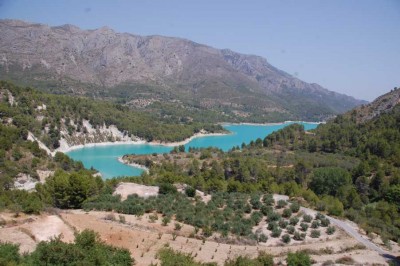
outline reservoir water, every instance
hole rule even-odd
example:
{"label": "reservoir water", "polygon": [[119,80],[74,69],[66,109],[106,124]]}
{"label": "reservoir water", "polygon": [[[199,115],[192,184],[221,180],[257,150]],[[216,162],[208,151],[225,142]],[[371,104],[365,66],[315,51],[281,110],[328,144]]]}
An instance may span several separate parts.
{"label": "reservoir water", "polygon": [[[67,155],[74,159],[82,162],[86,168],[92,167],[98,170],[104,179],[120,176],[139,176],[144,170],[126,165],[118,161],[118,158],[126,154],[139,154],[168,153],[173,147],[149,144],[123,144],[119,145],[113,145],[86,147],[68,152]],[[293,123],[294,122],[287,122],[285,123],[264,125],[232,124],[222,125],[225,129],[231,132],[231,134],[218,136],[207,136],[195,138],[185,145],[186,149],[190,147],[217,147],[225,151],[229,150],[234,146],[239,146],[243,143],[247,144],[252,140],[259,138],[263,139],[271,133]],[[302,124],[307,131],[315,128],[319,125],[315,123],[295,122]]]}

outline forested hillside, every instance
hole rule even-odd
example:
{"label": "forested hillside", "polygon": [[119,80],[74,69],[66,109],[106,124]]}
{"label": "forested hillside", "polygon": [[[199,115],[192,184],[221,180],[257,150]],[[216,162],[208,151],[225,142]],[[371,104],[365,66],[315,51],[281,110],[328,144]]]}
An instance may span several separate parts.
{"label": "forested hillside", "polygon": [[[150,174],[143,177],[146,182],[181,182],[210,193],[220,191],[253,193],[260,191],[279,193],[303,198],[305,202],[320,211],[324,211],[331,215],[344,216],[358,223],[368,232],[376,232],[384,237],[396,240],[400,240],[400,217],[399,213],[400,195],[400,105],[395,105],[389,110],[362,123],[357,122],[355,111],[342,115],[310,132],[305,132],[301,125],[292,125],[269,135],[264,140],[258,139],[241,147],[235,147],[227,153],[214,149],[190,149],[189,154],[182,154],[176,150],[162,156],[126,156],[125,160],[150,166]],[[394,89],[392,96],[397,97],[400,91]]]}
{"label": "forested hillside", "polygon": [[[212,120],[212,112],[205,112],[201,121],[185,121],[184,117],[177,118],[166,115],[158,117],[138,111],[132,111],[128,107],[108,101],[99,101],[87,98],[46,94],[31,88],[18,87],[6,82],[0,82],[0,112],[3,125],[20,130],[27,136],[28,129],[51,150],[57,149],[61,138],[66,139],[69,144],[80,144],[94,142],[143,139],[149,141],[155,140],[164,141],[179,141],[189,137],[201,130],[212,132],[224,131],[221,126],[203,122],[207,120]],[[120,135],[109,132],[101,134],[101,129],[106,129],[114,125]],[[87,136],[89,130],[94,131],[92,139]]]}

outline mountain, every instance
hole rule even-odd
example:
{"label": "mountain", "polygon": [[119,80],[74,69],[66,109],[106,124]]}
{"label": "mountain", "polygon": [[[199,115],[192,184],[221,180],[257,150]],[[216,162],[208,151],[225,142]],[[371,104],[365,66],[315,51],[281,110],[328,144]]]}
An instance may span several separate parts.
{"label": "mountain", "polygon": [[396,87],[389,92],[385,94],[380,96],[372,102],[368,104],[359,106],[347,114],[354,117],[357,123],[363,123],[372,119],[382,114],[390,112],[393,108],[400,104],[400,89]]}
{"label": "mountain", "polygon": [[72,25],[66,25],[53,27],[14,20],[0,20],[0,79],[7,79],[26,85],[32,85],[54,93],[65,93],[107,98],[116,98],[134,108],[155,109],[163,109],[163,105],[170,103],[178,104],[187,109],[194,108],[200,110],[209,109],[216,110],[225,115],[227,120],[264,121],[273,121],[289,119],[318,120],[346,111],[365,102],[345,95],[329,91],[316,84],[306,83],[272,66],[262,57],[237,53],[227,49],[221,50],[180,38],[157,36],[141,36],[124,33],[118,33],[107,27],[94,30],[84,30]]}

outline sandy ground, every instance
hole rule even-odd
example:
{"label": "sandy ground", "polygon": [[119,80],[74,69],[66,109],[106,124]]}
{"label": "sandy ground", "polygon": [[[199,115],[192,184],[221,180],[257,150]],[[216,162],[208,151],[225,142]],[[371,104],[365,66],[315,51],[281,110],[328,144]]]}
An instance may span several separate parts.
{"label": "sandy ground", "polygon": [[0,228],[0,242],[9,242],[19,244],[21,252],[29,252],[35,249],[38,242],[43,241],[47,241],[53,238],[61,235],[63,241],[70,242],[74,240],[74,233],[70,226],[69,226],[61,219],[56,215],[45,214],[37,216],[29,215],[31,216],[23,215],[17,218],[9,213],[2,213],[1,216],[7,223],[3,228]]}
{"label": "sandy ground", "polygon": [[156,186],[147,186],[134,183],[124,182],[120,182],[122,183],[119,183],[115,190],[114,195],[117,194],[121,195],[121,199],[124,200],[130,195],[132,194],[136,194],[141,197],[145,197],[156,196],[158,195],[159,188]]}
{"label": "sandy ground", "polygon": [[[141,217],[130,215],[124,215],[126,223],[119,222],[119,215],[108,212],[85,212],[81,210],[61,211],[58,216],[50,214],[37,216],[22,216],[14,219],[10,214],[0,214],[7,222],[6,227],[0,229],[0,240],[20,244],[21,251],[32,251],[40,240],[47,240],[62,233],[64,241],[73,241],[73,227],[80,231],[86,229],[90,229],[98,232],[102,240],[109,244],[129,249],[138,265],[147,265],[158,262],[157,253],[159,249],[168,246],[175,250],[191,254],[199,261],[208,262],[216,262],[221,266],[226,259],[242,255],[256,257],[259,251],[264,251],[275,256],[275,263],[284,262],[286,252],[308,249],[312,253],[311,257],[318,264],[330,260],[334,261],[342,257],[351,256],[358,265],[386,265],[385,260],[376,252],[360,246],[358,241],[350,237],[339,229],[334,235],[321,239],[307,239],[301,242],[293,241],[289,245],[285,245],[278,241],[252,246],[218,243],[211,237],[206,241],[189,237],[194,230],[193,226],[183,225],[181,230],[174,231],[174,220],[166,226],[161,226],[161,215],[155,222],[151,222],[148,213]],[[116,219],[110,220],[105,220],[111,216]]]}
{"label": "sandy ground", "polygon": [[[328,260],[334,260],[346,256],[351,256],[358,264],[367,265],[377,264],[386,265],[385,260],[374,251],[366,250],[358,244],[358,242],[339,230],[335,235],[328,238],[315,240],[307,239],[302,242],[298,242],[286,245],[277,242],[272,244],[272,246],[262,245],[250,246],[219,243],[211,239],[204,242],[198,239],[188,237],[193,230],[191,226],[186,225],[179,231],[174,231],[174,221],[167,226],[162,226],[160,217],[155,223],[151,223],[147,214],[140,218],[130,215],[124,215],[126,220],[125,224],[118,222],[118,215],[115,215],[115,221],[105,220],[104,218],[110,213],[102,212],[92,212],[86,213],[82,211],[71,211],[62,213],[63,219],[80,230],[87,228],[97,231],[105,242],[114,245],[127,248],[130,250],[138,265],[148,265],[153,262],[158,262],[156,254],[159,249],[165,246],[169,246],[175,250],[191,254],[195,256],[196,260],[207,262],[216,262],[221,265],[227,259],[242,255],[253,257],[257,255],[259,251],[265,251],[275,256],[277,262],[285,260],[284,254],[289,251],[293,251],[307,249],[313,251],[319,255],[311,255],[316,262],[322,262]],[[175,241],[173,233],[177,235]]]}

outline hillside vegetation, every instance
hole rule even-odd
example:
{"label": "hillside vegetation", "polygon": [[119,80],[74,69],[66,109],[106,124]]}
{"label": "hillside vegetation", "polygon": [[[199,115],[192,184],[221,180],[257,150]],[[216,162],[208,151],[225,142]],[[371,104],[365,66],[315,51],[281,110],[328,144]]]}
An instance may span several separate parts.
{"label": "hillside vegetation", "polygon": [[[355,112],[339,116],[311,132],[305,132],[301,125],[292,125],[269,135],[264,140],[258,139],[240,148],[235,147],[227,153],[214,149],[190,149],[189,154],[179,153],[175,150],[163,156],[125,156],[126,160],[147,165],[150,169],[150,174],[142,176],[146,182],[170,183],[179,182],[189,184],[193,187],[211,193],[219,191],[236,192],[252,192],[261,191],[285,194],[294,197],[301,197],[310,205],[320,211],[324,211],[331,215],[344,216],[359,223],[368,232],[376,232],[387,238],[398,241],[400,237],[399,195],[400,177],[400,105],[396,105],[389,110],[363,123],[358,123]],[[392,91],[393,98],[398,96],[399,90]]]}
{"label": "hillside vegetation", "polygon": [[[0,93],[1,97],[0,106],[2,123],[25,132],[30,131],[50,149],[57,149],[61,138],[72,138],[77,135],[83,138],[75,144],[97,141],[85,139],[85,135],[89,129],[82,124],[86,119],[95,130],[103,127],[116,126],[118,130],[122,132],[123,136],[134,140],[138,137],[148,141],[156,140],[161,141],[179,141],[189,137],[201,130],[212,132],[224,131],[221,126],[203,122],[189,121],[177,121],[167,115],[161,118],[137,111],[132,111],[127,107],[116,103],[91,99],[82,97],[63,96],[43,93],[31,88],[19,87],[7,82],[1,81],[0,86]],[[111,135],[101,141],[117,141],[119,137]]]}

